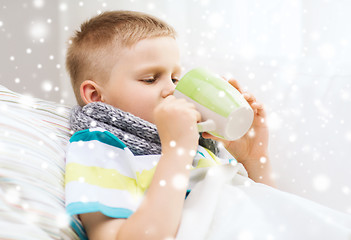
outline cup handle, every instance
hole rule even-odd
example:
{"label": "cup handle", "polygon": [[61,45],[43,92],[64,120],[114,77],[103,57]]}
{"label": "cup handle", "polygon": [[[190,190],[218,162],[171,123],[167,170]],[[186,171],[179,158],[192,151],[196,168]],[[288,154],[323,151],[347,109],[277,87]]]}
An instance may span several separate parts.
{"label": "cup handle", "polygon": [[197,124],[198,128],[198,131],[201,132],[205,132],[214,131],[216,129],[216,125],[214,121],[211,119],[209,119],[203,122],[201,122]]}

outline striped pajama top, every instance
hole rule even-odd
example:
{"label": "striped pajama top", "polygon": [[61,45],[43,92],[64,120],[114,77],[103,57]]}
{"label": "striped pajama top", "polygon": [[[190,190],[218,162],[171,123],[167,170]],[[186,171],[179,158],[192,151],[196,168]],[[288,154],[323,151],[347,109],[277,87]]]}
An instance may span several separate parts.
{"label": "striped pajama top", "polygon": [[[111,133],[101,128],[93,128],[76,132],[71,138],[68,146],[66,158],[65,188],[66,200],[66,210],[70,216],[92,212],[100,212],[109,217],[116,218],[127,218],[135,212],[142,200],[144,195],[150,184],[158,162],[161,155],[147,155],[135,156],[121,140]],[[227,163],[234,159],[222,159],[217,157],[210,151],[203,147],[199,146],[197,152],[194,157],[188,187],[188,193],[192,188],[203,176],[207,168],[213,165]],[[73,226],[77,231],[82,230],[81,226]]]}

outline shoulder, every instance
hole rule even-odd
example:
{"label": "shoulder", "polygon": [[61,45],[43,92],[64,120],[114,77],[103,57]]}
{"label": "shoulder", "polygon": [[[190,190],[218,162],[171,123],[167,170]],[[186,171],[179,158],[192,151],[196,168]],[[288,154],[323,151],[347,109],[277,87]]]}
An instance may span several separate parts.
{"label": "shoulder", "polygon": [[69,140],[71,144],[73,143],[84,144],[84,142],[89,142],[94,141],[108,145],[122,149],[126,149],[126,145],[118,138],[107,130],[97,127],[99,128],[94,128],[82,130],[74,133],[70,139],[71,140]]}
{"label": "shoulder", "polygon": [[92,167],[92,166],[107,169],[118,169],[119,171],[124,168],[123,172],[130,172],[130,163],[134,156],[125,144],[117,137],[110,132],[102,128],[92,128],[79,131],[73,134],[69,142],[66,152],[66,175],[69,175],[69,169],[73,167],[77,168]]}

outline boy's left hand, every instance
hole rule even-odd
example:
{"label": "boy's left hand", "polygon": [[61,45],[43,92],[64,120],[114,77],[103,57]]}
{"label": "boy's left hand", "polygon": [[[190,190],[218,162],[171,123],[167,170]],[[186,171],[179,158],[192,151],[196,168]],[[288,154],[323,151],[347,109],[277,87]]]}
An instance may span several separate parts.
{"label": "boy's left hand", "polygon": [[237,161],[243,163],[244,165],[248,164],[253,161],[257,162],[262,157],[268,158],[268,128],[265,120],[266,114],[262,103],[257,102],[255,97],[251,94],[247,92],[244,92],[238,83],[235,79],[229,79],[228,82],[238,90],[243,95],[246,100],[250,105],[254,112],[254,119],[252,125],[249,130],[244,136],[239,139],[234,141],[230,141],[215,137],[207,132],[201,134],[205,138],[210,138],[222,142],[227,151],[235,157]]}

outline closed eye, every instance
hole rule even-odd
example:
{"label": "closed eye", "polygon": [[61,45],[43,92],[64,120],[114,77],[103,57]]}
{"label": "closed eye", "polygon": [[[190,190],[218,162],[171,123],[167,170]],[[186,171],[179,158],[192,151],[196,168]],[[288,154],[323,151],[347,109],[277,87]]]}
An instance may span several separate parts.
{"label": "closed eye", "polygon": [[144,82],[150,84],[155,82],[157,80],[154,78],[149,78],[151,79],[147,79],[141,80]]}

